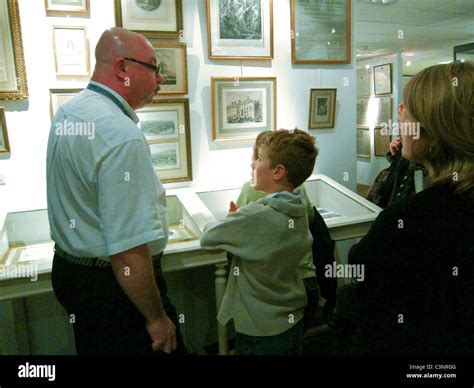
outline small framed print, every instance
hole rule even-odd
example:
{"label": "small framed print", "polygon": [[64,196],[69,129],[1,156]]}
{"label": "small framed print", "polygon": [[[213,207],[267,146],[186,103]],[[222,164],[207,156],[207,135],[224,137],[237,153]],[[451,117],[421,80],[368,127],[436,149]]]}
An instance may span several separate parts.
{"label": "small framed print", "polygon": [[89,7],[89,0],[45,0],[45,7],[48,14],[51,13],[52,15],[62,13],[71,13],[84,14],[88,13]]}
{"label": "small framed print", "polygon": [[28,97],[28,92],[23,50],[20,18],[18,4],[18,0],[0,0],[0,100],[19,99],[24,99]]}
{"label": "small framed print", "polygon": [[370,95],[370,79],[369,75],[370,73],[370,69],[364,68],[360,69],[357,69],[357,97],[369,97]]}
{"label": "small framed print", "polygon": [[310,105],[308,129],[334,128],[335,123],[336,95],[337,89],[310,89]]}
{"label": "small framed print", "polygon": [[208,55],[210,59],[218,59],[269,60],[273,58],[273,0],[248,0],[244,1],[226,0],[207,0]]}
{"label": "small framed print", "polygon": [[115,19],[117,27],[123,27],[127,29],[135,31],[149,38],[179,38],[183,29],[182,6],[182,0],[115,0]]}
{"label": "small framed print", "polygon": [[51,118],[53,118],[57,111],[59,107],[68,101],[82,91],[84,89],[50,89],[50,108]]}
{"label": "small framed print", "polygon": [[291,0],[291,30],[292,64],[347,64],[351,62],[351,0],[326,1],[312,0]]}
{"label": "small framed print", "polygon": [[168,183],[186,181],[192,181],[192,175],[191,144],[190,133],[189,100],[183,98],[181,99],[168,99],[158,100],[140,109],[136,113],[140,119],[139,126],[150,146],[152,161],[154,167],[160,179],[164,183]]}
{"label": "small framed print", "polygon": [[66,76],[70,77],[77,76],[89,76],[89,55],[88,42],[86,36],[86,27],[74,26],[53,26],[53,39],[55,60],[56,74],[58,76]]}
{"label": "small framed print", "polygon": [[385,134],[381,127],[378,127],[374,128],[374,150],[375,156],[386,156],[389,151],[390,151],[390,146],[391,136],[387,134]]}
{"label": "small framed print", "polygon": [[359,128],[358,126],[357,131],[357,157],[369,159],[371,158],[370,134],[370,132],[369,128]]}
{"label": "small framed print", "polygon": [[388,96],[384,97],[374,97],[374,108],[376,113],[375,118],[375,126],[378,127],[385,126],[383,127],[391,128],[392,112],[392,97]]}
{"label": "small framed print", "polygon": [[187,70],[187,59],[186,44],[174,42],[155,41],[152,42],[156,56],[157,62],[161,67],[161,73],[163,74],[165,81],[160,86],[160,91],[158,95],[171,95],[186,94],[188,93]]}
{"label": "small framed print", "polygon": [[4,108],[0,108],[0,153],[9,153],[10,151],[10,147],[8,137],[6,122],[5,113]]}
{"label": "small framed print", "polygon": [[382,65],[374,66],[374,95],[392,94],[392,67],[391,63]]}
{"label": "small framed print", "polygon": [[211,77],[212,119],[212,141],[243,140],[254,139],[261,131],[276,130],[276,77]]}
{"label": "small framed print", "polygon": [[369,125],[368,111],[369,99],[367,98],[358,98],[357,101],[357,126],[360,127],[368,127]]}

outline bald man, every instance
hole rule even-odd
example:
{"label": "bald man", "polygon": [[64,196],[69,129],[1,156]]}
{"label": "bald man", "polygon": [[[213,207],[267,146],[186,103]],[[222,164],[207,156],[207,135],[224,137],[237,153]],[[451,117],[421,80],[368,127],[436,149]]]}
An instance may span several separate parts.
{"label": "bald man", "polygon": [[78,354],[103,354],[186,353],[177,325],[176,312],[166,295],[166,285],[161,272],[160,259],[168,240],[168,225],[165,191],[153,168],[149,146],[143,134],[137,126],[139,120],[134,111],[151,102],[163,82],[152,45],[143,36],[122,28],[113,28],[103,33],[96,47],[96,67],[87,89],[60,107],[52,122],[48,143],[47,158],[47,178],[48,212],[52,238],[55,242],[52,281],[55,294],[68,313],[73,326]]}

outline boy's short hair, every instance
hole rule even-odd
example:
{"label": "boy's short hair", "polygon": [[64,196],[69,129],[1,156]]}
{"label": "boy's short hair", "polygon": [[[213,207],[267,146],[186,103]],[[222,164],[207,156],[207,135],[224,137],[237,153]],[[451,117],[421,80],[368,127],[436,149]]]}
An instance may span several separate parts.
{"label": "boy's short hair", "polygon": [[303,184],[312,173],[314,168],[316,158],[318,154],[318,149],[315,145],[315,138],[302,130],[297,129],[291,130],[282,129],[275,131],[266,131],[262,132],[257,136],[255,144],[253,157],[256,159],[258,155],[258,150],[263,147],[266,148],[272,168],[280,164],[284,165],[287,170],[287,180],[295,188]]}

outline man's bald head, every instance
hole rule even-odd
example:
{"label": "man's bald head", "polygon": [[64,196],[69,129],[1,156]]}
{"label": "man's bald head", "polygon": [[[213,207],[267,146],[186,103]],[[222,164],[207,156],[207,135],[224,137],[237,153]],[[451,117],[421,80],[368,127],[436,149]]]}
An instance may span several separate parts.
{"label": "man's bald head", "polygon": [[95,57],[97,63],[109,62],[118,57],[128,57],[126,56],[134,57],[137,53],[142,52],[146,46],[152,47],[146,38],[139,34],[120,27],[114,27],[107,30],[101,35],[95,50]]}

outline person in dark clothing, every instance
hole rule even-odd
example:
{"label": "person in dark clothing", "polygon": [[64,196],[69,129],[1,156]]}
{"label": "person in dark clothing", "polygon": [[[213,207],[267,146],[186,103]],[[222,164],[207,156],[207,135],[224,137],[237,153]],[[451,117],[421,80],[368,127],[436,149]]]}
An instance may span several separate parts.
{"label": "person in dark clothing", "polygon": [[429,187],[423,191],[396,203],[382,211],[365,237],[349,251],[349,264],[364,266],[365,280],[351,288],[350,303],[338,303],[337,314],[350,321],[349,352],[363,353],[418,354],[472,354],[474,347],[474,306],[471,299],[474,294],[474,120],[474,63],[466,61],[433,66],[422,71],[412,78],[404,90],[404,101],[399,108],[399,122],[420,122],[421,131],[418,138],[408,133],[403,136],[403,158],[423,164],[427,171]]}

